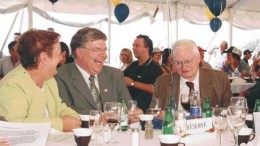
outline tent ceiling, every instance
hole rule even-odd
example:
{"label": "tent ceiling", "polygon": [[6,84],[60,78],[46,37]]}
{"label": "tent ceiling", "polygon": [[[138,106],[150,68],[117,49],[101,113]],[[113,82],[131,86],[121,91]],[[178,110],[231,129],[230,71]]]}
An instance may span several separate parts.
{"label": "tent ceiling", "polygon": [[[158,13],[164,13],[164,20],[168,20],[168,8],[167,1],[170,1],[171,20],[174,20],[182,18],[186,20],[194,23],[205,24],[210,23],[206,15],[205,10],[206,6],[203,0],[121,0],[126,4],[127,4],[130,10],[130,14],[127,19],[124,23],[130,23],[135,20],[136,20],[142,16],[148,16],[152,17],[158,5],[159,9]],[[60,0],[53,5],[47,0],[32,0],[33,4],[34,8],[38,8],[44,12],[52,12],[72,14],[93,15],[105,15],[108,17],[111,7],[111,15],[114,16],[113,12],[115,6],[111,5],[110,0]],[[223,21],[228,21],[233,20],[233,25],[240,28],[245,29],[260,29],[260,0],[227,0],[227,7],[223,13],[218,17]],[[30,0],[0,0],[0,13],[6,13],[14,11],[13,9],[9,10],[11,8],[15,6],[20,8],[21,7],[26,7],[27,1],[32,1]],[[115,20],[114,17],[111,18]]]}

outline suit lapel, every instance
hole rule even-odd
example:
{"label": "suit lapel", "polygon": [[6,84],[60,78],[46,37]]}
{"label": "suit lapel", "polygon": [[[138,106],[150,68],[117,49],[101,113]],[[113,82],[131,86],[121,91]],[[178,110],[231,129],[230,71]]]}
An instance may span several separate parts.
{"label": "suit lapel", "polygon": [[213,98],[211,97],[212,95],[212,89],[213,85],[211,79],[210,81],[211,76],[210,78],[209,74],[205,73],[204,70],[204,69],[200,69],[199,85],[200,91],[201,104],[202,106],[204,102],[204,98],[206,97]]}
{"label": "suit lapel", "polygon": [[84,97],[86,99],[95,107],[96,107],[96,104],[93,98],[92,97],[90,90],[88,86],[80,72],[76,66],[76,65],[74,62],[71,66],[71,76],[73,80],[74,78],[73,82],[73,86],[74,84],[75,88],[77,88]]}
{"label": "suit lapel", "polygon": [[100,93],[101,97],[101,100],[104,106],[105,101],[106,102],[112,101],[110,99],[110,98],[114,98],[116,97],[111,97],[111,94],[110,96],[112,89],[111,81],[109,80],[109,76],[107,75],[105,69],[104,71],[104,66],[100,74],[98,74],[99,86]]}

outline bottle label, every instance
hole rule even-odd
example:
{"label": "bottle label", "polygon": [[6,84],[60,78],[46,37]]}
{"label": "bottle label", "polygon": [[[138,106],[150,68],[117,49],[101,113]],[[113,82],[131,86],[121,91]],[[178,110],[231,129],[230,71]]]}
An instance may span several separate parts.
{"label": "bottle label", "polygon": [[201,116],[201,108],[199,107],[190,107],[190,116],[193,118],[200,118]]}
{"label": "bottle label", "polygon": [[121,126],[127,126],[128,124],[128,115],[126,113],[125,115],[121,115]]}

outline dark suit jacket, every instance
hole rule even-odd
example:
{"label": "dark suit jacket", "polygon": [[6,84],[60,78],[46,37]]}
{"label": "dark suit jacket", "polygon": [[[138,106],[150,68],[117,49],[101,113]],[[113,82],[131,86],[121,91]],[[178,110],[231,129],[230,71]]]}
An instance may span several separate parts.
{"label": "dark suit jacket", "polygon": [[[211,105],[212,107],[217,105],[221,107],[225,107],[229,106],[230,100],[232,96],[231,88],[229,80],[227,76],[224,72],[221,71],[211,70],[200,68],[199,73],[199,84],[201,101],[202,101],[201,105],[203,105],[204,99],[205,97],[209,97],[211,101]],[[160,103],[163,110],[168,104],[170,95],[171,97],[173,94],[176,100],[176,105],[178,106],[179,99],[180,85],[180,75],[177,73],[173,73],[172,78],[171,80],[171,74],[168,74],[158,77],[156,83],[153,98],[160,98]],[[173,78],[173,86],[171,81]]]}
{"label": "dark suit jacket", "polygon": [[[62,66],[58,69],[58,73],[55,77],[58,85],[59,91],[60,96],[65,103],[70,107],[71,107],[79,113],[82,114],[89,114],[91,109],[97,109],[96,104],[92,96],[88,86],[76,65],[75,62]],[[123,72],[118,69],[106,66],[103,67],[102,71],[97,75],[98,77],[99,87],[101,96],[102,106],[106,102],[112,101],[117,102],[119,98],[123,97],[127,100],[131,99],[131,97],[123,79]]]}

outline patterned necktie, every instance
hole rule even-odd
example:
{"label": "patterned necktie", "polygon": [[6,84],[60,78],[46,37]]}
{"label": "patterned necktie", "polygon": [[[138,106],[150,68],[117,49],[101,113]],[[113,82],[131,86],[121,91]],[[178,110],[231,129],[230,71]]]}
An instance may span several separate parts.
{"label": "patterned necktie", "polygon": [[194,91],[194,83],[192,82],[188,82],[187,80],[186,84],[189,88],[189,95],[192,95]]}
{"label": "patterned necktie", "polygon": [[92,74],[89,78],[90,84],[90,88],[91,94],[94,99],[94,100],[96,103],[98,110],[102,110],[101,100],[100,93],[98,89],[95,84],[94,80],[95,76],[93,75]]}

